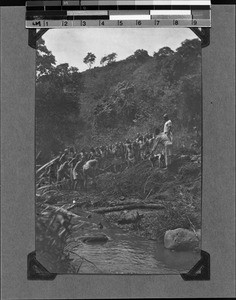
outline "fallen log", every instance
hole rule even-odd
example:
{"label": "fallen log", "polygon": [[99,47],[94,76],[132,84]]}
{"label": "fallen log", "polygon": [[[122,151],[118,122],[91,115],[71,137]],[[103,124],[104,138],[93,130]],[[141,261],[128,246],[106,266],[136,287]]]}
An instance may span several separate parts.
{"label": "fallen log", "polygon": [[[54,212],[60,212],[67,215],[74,217],[78,217],[77,218],[80,216],[76,214],[71,212],[64,208],[52,205],[46,204],[42,204],[43,207],[45,207],[45,209],[49,209],[47,208],[54,210],[56,211]],[[73,208],[71,207],[67,208],[69,209]]]}
{"label": "fallen log", "polygon": [[166,208],[162,205],[158,204],[152,204],[138,203],[140,204],[126,205],[121,205],[109,207],[92,210],[92,212],[99,214],[107,213],[117,211],[127,210],[142,209],[150,209],[161,210]]}
{"label": "fallen log", "polygon": [[75,205],[68,207],[70,208],[66,208],[69,210],[77,207],[80,208],[88,202],[86,201],[82,201],[84,202],[77,202],[73,204]]}

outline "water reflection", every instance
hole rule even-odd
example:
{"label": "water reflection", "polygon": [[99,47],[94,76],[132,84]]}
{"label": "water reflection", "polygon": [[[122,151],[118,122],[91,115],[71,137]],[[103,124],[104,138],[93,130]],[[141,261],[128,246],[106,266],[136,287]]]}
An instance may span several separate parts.
{"label": "water reflection", "polygon": [[[76,251],[79,255],[93,262],[103,273],[122,274],[178,274],[181,272],[187,272],[193,267],[200,258],[199,254],[191,252],[175,252],[165,249],[163,245],[156,242],[133,236],[119,229],[106,227],[102,232],[111,237],[111,238],[107,243],[101,244],[87,244],[81,243]],[[80,273],[93,273],[93,270],[88,266],[81,269]],[[90,230],[90,234],[94,230]]]}

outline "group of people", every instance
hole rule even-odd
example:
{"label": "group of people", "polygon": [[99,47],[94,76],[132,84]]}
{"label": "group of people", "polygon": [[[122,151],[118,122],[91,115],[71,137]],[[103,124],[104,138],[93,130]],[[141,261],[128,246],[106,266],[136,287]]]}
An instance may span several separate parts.
{"label": "group of people", "polygon": [[104,172],[113,169],[113,172],[121,171],[122,169],[130,167],[144,160],[149,159],[153,167],[157,161],[159,167],[167,168],[171,164],[172,146],[173,137],[172,132],[172,123],[167,114],[164,114],[164,129],[162,133],[159,128],[155,129],[154,133],[149,133],[144,135],[138,134],[133,141],[128,139],[124,142],[118,142],[114,144],[92,148],[88,151],[82,149],[78,154],[74,148],[67,148],[54,159],[44,168],[44,172],[41,174],[41,178],[47,176],[49,183],[59,183],[67,180],[70,184],[70,189],[77,189],[78,185],[86,189],[89,176],[95,183],[95,177],[98,172]]}

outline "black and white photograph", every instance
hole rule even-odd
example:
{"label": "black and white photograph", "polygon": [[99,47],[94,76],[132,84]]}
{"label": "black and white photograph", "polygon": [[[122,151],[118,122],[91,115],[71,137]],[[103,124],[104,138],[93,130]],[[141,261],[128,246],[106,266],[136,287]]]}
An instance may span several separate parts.
{"label": "black and white photograph", "polygon": [[[133,0],[139,7],[130,8],[130,1],[120,1],[127,7],[120,7],[116,1],[68,1],[3,0],[0,5],[1,107],[1,299],[68,299],[225,298],[235,298],[235,5],[230,1],[191,0],[191,8],[186,0],[167,1],[172,6],[166,7],[166,1]],[[145,19],[141,19],[141,1],[158,5],[154,8],[146,7]],[[151,9],[165,11],[166,15],[156,14]],[[115,4],[102,11],[108,2]],[[86,7],[93,2],[98,6]],[[127,17],[131,13],[136,20]]]}
{"label": "black and white photograph", "polygon": [[35,228],[37,258],[48,271],[59,274],[177,274],[189,271],[199,261],[201,248],[202,166],[202,75],[201,42],[197,36],[187,28],[175,29],[171,28],[151,29],[120,28],[108,29],[87,28],[83,29],[52,29],[38,40],[36,52],[35,113]]}

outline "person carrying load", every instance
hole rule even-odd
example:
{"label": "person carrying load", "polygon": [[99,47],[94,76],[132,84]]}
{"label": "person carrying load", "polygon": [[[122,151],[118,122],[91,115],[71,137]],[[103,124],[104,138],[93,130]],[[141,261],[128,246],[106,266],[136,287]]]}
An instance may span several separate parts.
{"label": "person carrying load", "polygon": [[163,129],[164,135],[165,133],[171,142],[173,141],[172,126],[172,121],[170,120],[168,115],[166,114],[163,116],[164,120],[164,131]]}
{"label": "person carrying load", "polygon": [[172,142],[165,133],[160,133],[160,129],[156,127],[155,132],[155,138],[153,143],[153,147],[151,151],[151,155],[155,154],[156,148],[157,150],[158,145],[162,145],[164,149],[163,148],[163,152],[165,159],[165,165],[167,169],[170,164],[171,164],[172,148]]}
{"label": "person carrying load", "polygon": [[83,184],[83,166],[86,161],[86,159],[83,155],[80,160],[78,160],[74,167],[72,171],[72,181],[73,189],[76,190],[79,183],[82,188]]}
{"label": "person carrying load", "polygon": [[98,160],[96,159],[91,159],[84,164],[82,168],[84,180],[84,187],[87,192],[88,178],[88,177],[92,178],[93,184],[96,185],[95,178],[96,174],[96,170],[98,170]]}

